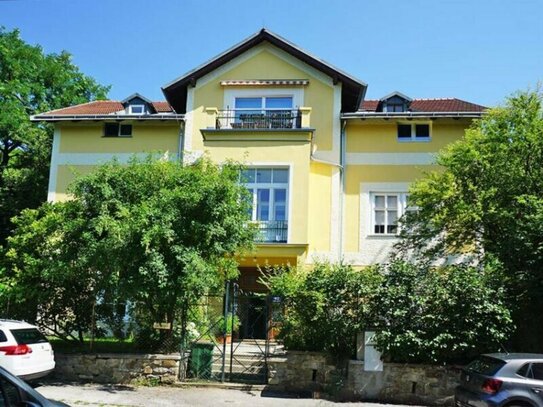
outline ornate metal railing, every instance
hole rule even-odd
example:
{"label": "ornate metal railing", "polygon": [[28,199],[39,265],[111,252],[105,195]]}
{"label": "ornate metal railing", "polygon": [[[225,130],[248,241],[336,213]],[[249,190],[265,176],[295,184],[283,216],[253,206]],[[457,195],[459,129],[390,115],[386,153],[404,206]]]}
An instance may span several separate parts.
{"label": "ornate metal railing", "polygon": [[288,221],[255,221],[256,226],[257,224],[258,233],[255,241],[263,243],[286,243],[288,236]]}
{"label": "ornate metal railing", "polygon": [[301,114],[299,110],[267,110],[219,110],[216,121],[216,129],[297,129],[301,128]]}

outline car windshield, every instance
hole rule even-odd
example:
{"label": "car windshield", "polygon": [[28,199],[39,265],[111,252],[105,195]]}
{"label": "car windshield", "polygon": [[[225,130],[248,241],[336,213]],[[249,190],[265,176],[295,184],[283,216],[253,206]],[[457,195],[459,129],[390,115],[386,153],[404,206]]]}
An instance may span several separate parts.
{"label": "car windshield", "polygon": [[19,345],[26,344],[31,344],[48,342],[44,335],[34,328],[29,328],[25,329],[18,329],[10,330]]}
{"label": "car windshield", "polygon": [[468,364],[466,368],[467,370],[471,371],[485,375],[490,376],[494,375],[501,367],[505,365],[505,362],[501,360],[489,357],[482,356]]}

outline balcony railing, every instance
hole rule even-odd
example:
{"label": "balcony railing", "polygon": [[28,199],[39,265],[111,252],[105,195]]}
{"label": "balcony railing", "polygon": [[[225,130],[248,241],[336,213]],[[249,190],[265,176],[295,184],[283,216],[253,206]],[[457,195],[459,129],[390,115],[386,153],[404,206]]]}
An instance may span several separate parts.
{"label": "balcony railing", "polygon": [[255,241],[263,243],[286,243],[288,235],[288,221],[256,221],[255,224],[257,225],[258,233]]}
{"label": "balcony railing", "polygon": [[216,129],[300,129],[302,125],[302,115],[300,110],[257,110],[253,111],[243,110],[219,110],[216,119]]}

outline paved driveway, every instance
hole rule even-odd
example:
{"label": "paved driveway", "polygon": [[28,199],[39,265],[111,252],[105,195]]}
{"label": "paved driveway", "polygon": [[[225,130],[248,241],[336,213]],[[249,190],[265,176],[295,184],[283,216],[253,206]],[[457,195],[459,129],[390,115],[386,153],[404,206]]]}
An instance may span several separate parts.
{"label": "paved driveway", "polygon": [[136,407],[201,406],[278,406],[285,407],[334,406],[340,405],[351,406],[378,407],[393,406],[389,404],[361,403],[334,403],[322,400],[292,398],[284,395],[258,391],[246,391],[234,389],[186,387],[182,388],[172,387],[135,387],[121,386],[49,384],[35,388],[41,393],[48,398],[63,402],[72,406],[99,407]]}

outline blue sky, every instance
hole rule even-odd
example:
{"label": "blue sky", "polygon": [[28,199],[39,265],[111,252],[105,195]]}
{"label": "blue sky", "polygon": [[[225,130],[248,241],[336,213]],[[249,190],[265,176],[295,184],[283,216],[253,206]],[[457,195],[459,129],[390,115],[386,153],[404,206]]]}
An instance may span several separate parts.
{"label": "blue sky", "polygon": [[163,100],[160,87],[264,27],[273,31],[321,58],[369,84],[367,98],[378,98],[396,89],[414,98],[455,97],[490,106],[500,103],[506,96],[519,89],[535,88],[543,78],[543,0],[307,0],[240,0],[86,0],[0,0],[0,24],[10,29],[17,27],[27,42],[42,45],[46,52],[69,51],[82,71],[104,84],[112,85],[110,95],[111,99],[121,99],[136,91],[154,100]]}

